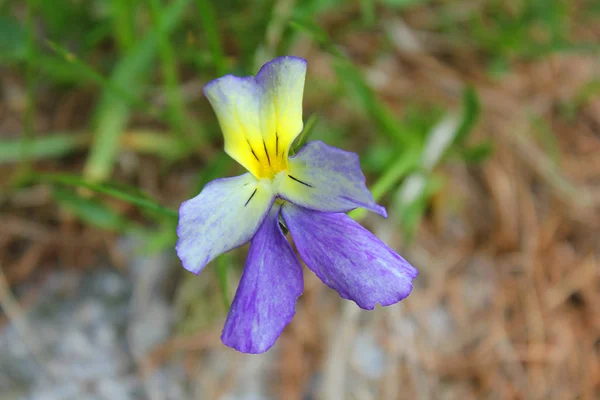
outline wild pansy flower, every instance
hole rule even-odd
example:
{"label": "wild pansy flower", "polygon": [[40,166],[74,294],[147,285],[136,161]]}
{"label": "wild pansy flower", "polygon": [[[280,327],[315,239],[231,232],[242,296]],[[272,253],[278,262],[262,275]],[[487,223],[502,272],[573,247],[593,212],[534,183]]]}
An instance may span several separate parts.
{"label": "wild pansy flower", "polygon": [[223,132],[225,152],[250,172],[239,176],[214,180],[206,185],[200,194],[182,204],[179,213],[177,253],[186,269],[197,274],[215,257],[250,241],[250,246],[240,283],[227,318],[221,339],[227,345],[245,353],[260,353],[269,349],[295,314],[296,300],[303,292],[303,274],[301,265],[280,227],[280,221],[285,223],[303,261],[327,285],[363,309],[373,309],[377,303],[387,307],[409,296],[417,271],[393,250],[344,213],[361,206],[387,218],[386,209],[376,204],[366,185],[357,155],[327,145],[319,141],[309,142],[294,155],[289,157],[290,147],[303,128],[302,115],[302,97],[307,63],[304,59],[293,57],[279,57],[265,64],[255,77],[239,77],[228,75],[210,82],[203,89],[215,112]]}

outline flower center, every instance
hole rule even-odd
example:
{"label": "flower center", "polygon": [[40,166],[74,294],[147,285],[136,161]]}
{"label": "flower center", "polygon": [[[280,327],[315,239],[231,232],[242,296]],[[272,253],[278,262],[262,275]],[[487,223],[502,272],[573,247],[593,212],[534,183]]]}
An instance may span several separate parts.
{"label": "flower center", "polygon": [[273,180],[279,172],[287,170],[287,162],[281,154],[280,157],[274,158],[265,163],[261,160],[260,164],[259,173],[259,179],[266,179]]}
{"label": "flower center", "polygon": [[263,143],[262,149],[257,149],[248,142],[252,153],[257,162],[258,166],[257,171],[258,174],[257,179],[266,179],[273,180],[277,174],[282,171],[286,171],[288,167],[287,158],[287,150],[280,149],[276,141],[275,146],[268,146],[263,139],[262,145]]}

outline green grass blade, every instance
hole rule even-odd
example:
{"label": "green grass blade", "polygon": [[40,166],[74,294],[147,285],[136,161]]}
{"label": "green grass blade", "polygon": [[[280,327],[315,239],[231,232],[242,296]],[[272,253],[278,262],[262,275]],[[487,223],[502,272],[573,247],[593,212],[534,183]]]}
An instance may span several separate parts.
{"label": "green grass blade", "polygon": [[361,11],[362,21],[364,25],[369,26],[373,25],[376,21],[376,2],[372,0],[359,0],[360,6]]}
{"label": "green grass blade", "polygon": [[179,79],[177,69],[177,63],[174,52],[169,40],[169,32],[162,28],[164,24],[164,11],[160,0],[150,0],[149,3],[152,18],[156,26],[161,27],[157,30],[159,37],[159,51],[162,64],[162,70],[167,101],[168,113],[168,119],[175,132],[182,137],[186,130],[184,126],[187,120],[186,115],[179,88]]}
{"label": "green grass blade", "polygon": [[[419,152],[413,151],[406,151],[387,170],[375,183],[371,189],[374,198],[376,202],[380,201],[382,197],[394,189],[399,185],[401,180],[405,178],[409,173],[418,167],[420,160],[420,156]],[[352,211],[347,215],[356,220],[362,220],[366,215],[368,210],[361,208]]]}
{"label": "green grass blade", "polygon": [[188,145],[167,132],[146,130],[132,130],[121,136],[120,144],[122,148],[128,149],[143,154],[149,154],[158,156],[166,160],[173,161],[179,160],[191,153],[195,149]]}
{"label": "green grass blade", "polygon": [[196,0],[196,4],[199,12],[198,14],[210,49],[217,76],[223,76],[227,71],[227,64],[224,55],[224,53],[219,34],[218,22],[213,4],[210,0]]}
{"label": "green grass blade", "polygon": [[[58,158],[87,147],[91,140],[91,135],[87,133],[55,133],[32,138],[31,140],[22,138],[0,141],[0,164],[10,164],[21,161],[21,150],[23,146],[27,146],[28,157],[33,161]],[[127,149],[142,154],[154,155],[170,161],[180,160],[192,151],[190,147],[169,135],[168,132],[144,130],[133,130],[121,135],[119,148]]]}
{"label": "green grass blade", "polygon": [[[96,126],[95,133],[95,141],[85,165],[84,174],[89,180],[100,181],[107,179],[111,174],[113,165],[118,149],[119,137],[127,125],[130,114],[130,106],[121,96],[117,96],[112,90],[105,89],[101,99],[97,107],[95,115]],[[110,81],[117,87],[127,87],[132,95],[141,93],[143,82],[149,72],[149,68],[156,51],[160,37],[174,29],[182,17],[189,0],[178,0],[169,5],[164,14],[163,23],[160,27],[161,33],[156,29],[126,55],[116,67]]]}
{"label": "green grass blade", "polygon": [[84,197],[71,190],[67,190],[59,186],[54,188],[52,193],[58,205],[85,223],[98,228],[108,230],[122,232],[133,226],[133,224],[124,218],[109,207],[91,198]]}
{"label": "green grass blade", "polygon": [[31,166],[30,144],[34,137],[35,103],[35,97],[34,93],[35,85],[35,77],[33,71],[33,67],[35,63],[36,52],[32,11],[33,5],[28,0],[26,11],[26,30],[27,34],[26,41],[26,54],[25,77],[26,82],[25,97],[25,109],[23,117],[23,129],[22,136],[23,140],[19,153],[21,157],[20,172],[25,173],[29,171]]}
{"label": "green grass blade", "polygon": [[126,90],[127,85],[121,85],[117,84],[116,79],[108,79],[98,72],[92,67],[84,62],[74,54],[54,41],[47,40],[46,43],[61,58],[42,58],[38,63],[37,68],[48,73],[51,68],[51,74],[56,77],[60,78],[64,76],[66,78],[71,77],[72,82],[79,83],[82,81],[93,82],[104,88],[107,91],[111,92],[115,97],[119,97],[126,101],[129,105],[148,110],[151,107],[134,95],[131,90]]}
{"label": "green grass blade", "polygon": [[455,143],[461,143],[465,141],[474,127],[479,118],[480,112],[480,102],[477,93],[473,87],[468,87],[463,91],[462,102],[462,118],[457,132],[455,138]]}
{"label": "green grass blade", "polygon": [[17,19],[7,15],[0,15],[0,54],[2,55],[0,58],[0,64],[18,62],[26,59],[27,55],[28,37],[27,29],[21,25]]}
{"label": "green grass blade", "polygon": [[135,5],[133,1],[129,0],[124,1],[122,0],[111,0],[111,9],[113,17],[113,27],[117,41],[122,52],[125,53],[131,48],[132,48],[135,42],[135,33],[134,29],[135,25],[134,10]]}
{"label": "green grass blade", "polygon": [[409,146],[414,140],[414,136],[402,123],[389,108],[387,105],[380,100],[365,80],[360,69],[353,64],[335,45],[330,39],[326,31],[312,21],[308,21],[305,19],[294,18],[290,23],[292,27],[307,34],[315,41],[336,57],[333,64],[340,82],[345,86],[346,90],[357,99],[361,108],[365,110],[371,119],[377,124],[377,128],[387,136],[393,140],[401,147]]}
{"label": "green grass blade", "polygon": [[315,42],[324,48],[333,55],[345,60],[345,56],[330,40],[327,32],[313,21],[305,18],[293,18],[290,22],[291,27],[310,36]]}
{"label": "green grass blade", "polygon": [[30,177],[29,182],[37,182],[63,185],[88,189],[95,192],[107,195],[126,202],[152,212],[171,218],[177,218],[178,214],[177,211],[167,208],[161,205],[135,188],[126,188],[122,186],[118,187],[116,185],[96,183],[75,175],[61,174],[37,174]]}
{"label": "green grass blade", "polygon": [[27,145],[27,156],[32,160],[48,159],[62,156],[69,153],[78,148],[82,147],[88,140],[81,135],[67,134],[56,135],[34,138],[30,140],[26,139],[22,139],[6,141],[0,141],[0,165],[14,163],[21,160],[21,149]]}
{"label": "green grass blade", "polygon": [[345,60],[338,60],[334,65],[340,81],[344,84],[349,92],[354,95],[359,102],[362,109],[366,110],[371,119],[376,123],[379,130],[402,147],[411,145],[412,139],[414,137],[411,133],[394,114],[387,105],[380,100],[366,82],[360,70],[350,62]]}
{"label": "green grass blade", "polygon": [[490,158],[493,154],[494,150],[494,143],[488,140],[478,144],[471,147],[467,147],[459,150],[459,154],[462,160],[469,164],[479,164],[485,161]]}

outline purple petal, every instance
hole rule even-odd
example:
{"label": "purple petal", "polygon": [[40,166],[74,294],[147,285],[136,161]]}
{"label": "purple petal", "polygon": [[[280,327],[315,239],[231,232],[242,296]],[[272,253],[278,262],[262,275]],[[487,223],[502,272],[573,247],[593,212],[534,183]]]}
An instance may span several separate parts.
{"label": "purple petal", "polygon": [[278,192],[281,197],[295,204],[314,210],[325,212],[346,212],[358,207],[364,207],[387,218],[385,208],[376,204],[365,183],[365,178],[361,170],[358,155],[327,145],[320,141],[312,141],[307,144],[294,156],[289,159],[289,172],[287,176],[282,174],[278,178]]}
{"label": "purple petal", "polygon": [[281,231],[278,218],[280,206],[273,206],[271,211],[252,240],[241,280],[224,327],[221,338],[224,344],[244,353],[261,353],[267,351],[275,342],[294,315],[296,302],[303,289],[303,278],[301,265],[287,240]]}
{"label": "purple petal", "polygon": [[256,80],[263,85],[268,86],[275,86],[282,83],[288,76],[298,75],[303,81],[307,66],[307,60],[303,58],[295,56],[280,56],[264,64],[260,69],[256,76]]}
{"label": "purple petal", "polygon": [[309,268],[326,284],[337,291],[343,298],[355,301],[360,308],[373,309],[377,303],[385,306],[393,304],[407,297],[412,289],[412,281],[417,275],[417,270],[370,232],[346,215],[341,213],[323,213],[285,203],[282,214],[300,255]]}
{"label": "purple petal", "polygon": [[182,204],[179,211],[179,221],[177,229],[178,241],[176,247],[177,253],[184,267],[197,275],[206,264],[221,254],[246,243],[252,238],[267,214],[274,200],[273,192],[268,184],[263,181],[258,181],[250,174],[245,174],[240,176],[215,180],[207,184],[203,189],[200,194]]}

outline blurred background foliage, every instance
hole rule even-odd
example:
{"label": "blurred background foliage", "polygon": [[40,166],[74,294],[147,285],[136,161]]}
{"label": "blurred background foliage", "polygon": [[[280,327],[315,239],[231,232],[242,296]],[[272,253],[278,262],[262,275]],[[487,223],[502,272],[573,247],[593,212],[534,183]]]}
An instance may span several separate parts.
{"label": "blurred background foliage", "polygon": [[[598,107],[599,2],[591,0],[378,0],[263,0],[249,1],[171,0],[54,0],[0,1],[0,64],[2,91],[0,110],[0,168],[2,213],[49,228],[105,237],[105,246],[89,245],[93,253],[114,262],[113,241],[122,236],[135,238],[139,254],[170,253],[175,309],[179,319],[175,335],[192,334],[223,319],[241,270],[245,249],[222,256],[198,278],[181,270],[174,255],[177,208],[182,201],[196,195],[209,180],[242,172],[222,151],[222,139],[216,118],[202,94],[203,84],[224,74],[253,75],[263,63],[279,55],[298,55],[309,60],[304,102],[307,140],[317,139],[358,153],[374,196],[389,208],[390,217],[384,230],[395,247],[417,248],[430,231],[422,225],[435,224],[448,215],[460,216],[473,195],[501,208],[493,199],[503,190],[488,182],[478,191],[456,189],[457,169],[485,182],[496,161],[520,153],[525,165],[564,203],[586,211],[598,204],[594,193],[580,187],[597,181],[572,181],[565,169],[565,145],[559,135],[575,135],[586,107]],[[59,268],[98,263],[81,257],[61,258],[60,241],[23,274],[7,269],[11,286],[25,283],[42,264]],[[18,265],[33,240],[29,237],[16,239],[6,235],[2,265]],[[556,89],[543,73],[564,75]],[[521,112],[524,120],[517,126],[507,117]],[[358,209],[350,215],[363,221],[367,214]],[[381,225],[369,217],[365,222],[374,229]],[[486,234],[472,240],[487,243]],[[483,230],[491,235],[498,225]]]}

